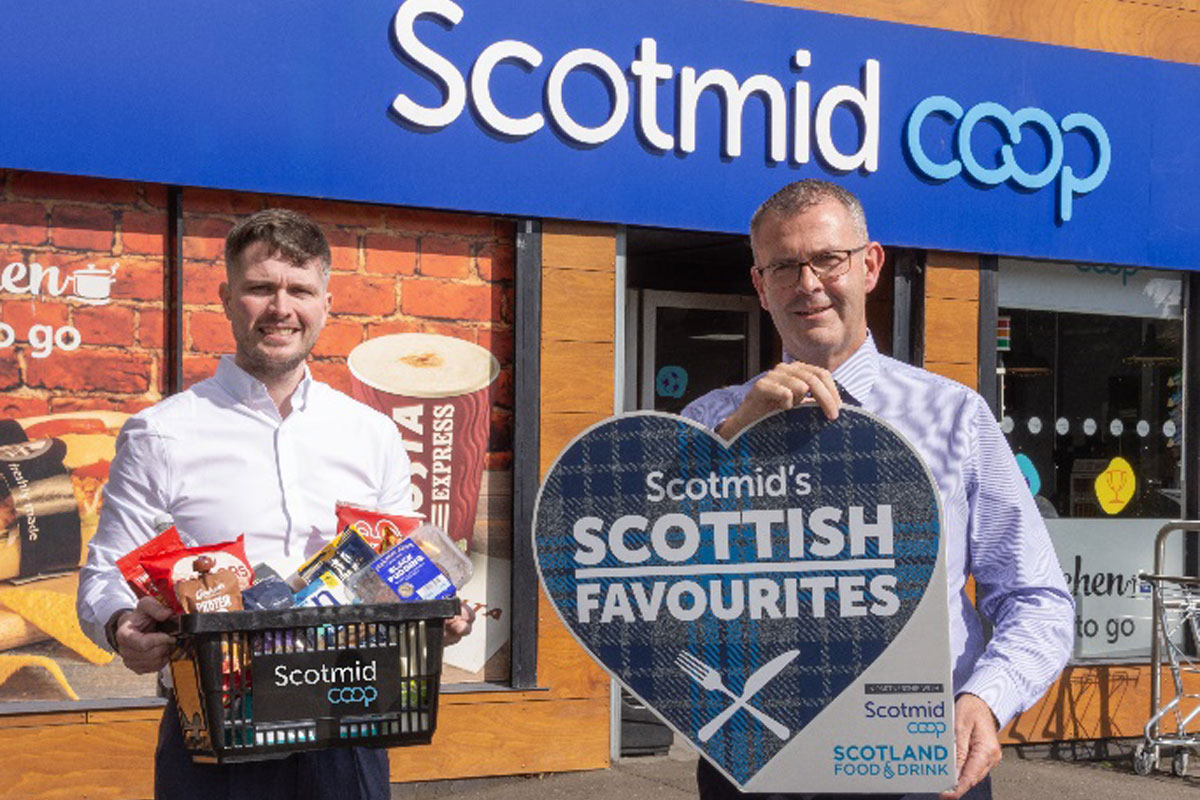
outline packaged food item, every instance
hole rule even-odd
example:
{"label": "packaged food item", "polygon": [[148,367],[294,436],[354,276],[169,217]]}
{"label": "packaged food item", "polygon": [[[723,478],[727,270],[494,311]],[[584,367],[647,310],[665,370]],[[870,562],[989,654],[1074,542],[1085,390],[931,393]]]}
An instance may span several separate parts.
{"label": "packaged food item", "polygon": [[378,555],[366,542],[356,530],[346,528],[299,568],[295,574],[288,579],[288,584],[298,591],[309,584],[323,572],[329,570],[341,580],[343,580],[372,562]]}
{"label": "packaged food item", "polygon": [[183,611],[174,593],[174,586],[182,580],[198,577],[193,564],[199,556],[208,555],[214,560],[211,572],[231,571],[237,579],[239,590],[247,589],[253,584],[253,571],[245,555],[244,536],[239,536],[236,540],[210,545],[183,548],[150,556],[140,561],[150,577],[156,591],[161,595],[167,606],[177,613]]}
{"label": "packaged food item", "polygon": [[230,569],[213,570],[217,562],[212,556],[203,555],[193,560],[192,565],[195,576],[183,579],[175,585],[175,596],[184,613],[209,613],[234,611],[243,609],[237,575]]}
{"label": "packaged food item", "polygon": [[242,600],[244,608],[254,610],[280,609],[291,608],[294,604],[292,590],[272,568],[265,564],[260,563],[254,566],[254,584],[242,592]]}
{"label": "packaged food item", "polygon": [[282,578],[274,568],[263,561],[253,566],[253,578],[252,587],[263,583],[277,580],[282,582]]}
{"label": "packaged food item", "polygon": [[350,605],[354,601],[345,584],[331,570],[323,570],[314,580],[304,587],[294,596],[293,601],[296,607]]}
{"label": "packaged food item", "polygon": [[389,602],[436,599],[455,596],[455,589],[450,580],[412,539],[403,539],[368,566],[349,578],[346,583],[351,597],[358,603],[385,603]]}
{"label": "packaged food item", "polygon": [[356,530],[377,554],[387,550],[418,527],[423,519],[423,514],[389,514],[343,502],[338,502],[335,507],[338,530],[344,530],[348,527]]}
{"label": "packaged food item", "polygon": [[456,589],[465,585],[473,577],[473,565],[471,561],[445,532],[437,526],[429,523],[423,523],[407,536],[417,544],[426,555],[446,574]]}
{"label": "packaged food item", "polygon": [[122,575],[137,597],[155,597],[166,605],[169,604],[155,586],[143,563],[146,559],[174,551],[182,550],[184,547],[177,529],[172,525],[157,533],[155,537],[118,559],[116,563]]}

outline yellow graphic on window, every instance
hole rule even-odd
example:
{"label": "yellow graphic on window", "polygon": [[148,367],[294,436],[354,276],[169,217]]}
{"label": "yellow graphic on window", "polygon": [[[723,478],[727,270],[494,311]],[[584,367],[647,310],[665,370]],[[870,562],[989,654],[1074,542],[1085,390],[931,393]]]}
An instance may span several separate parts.
{"label": "yellow graphic on window", "polygon": [[1133,497],[1136,489],[1136,478],[1131,465],[1122,457],[1115,457],[1101,474],[1096,477],[1095,486],[1097,498],[1102,508],[1107,514],[1114,515],[1123,510]]}

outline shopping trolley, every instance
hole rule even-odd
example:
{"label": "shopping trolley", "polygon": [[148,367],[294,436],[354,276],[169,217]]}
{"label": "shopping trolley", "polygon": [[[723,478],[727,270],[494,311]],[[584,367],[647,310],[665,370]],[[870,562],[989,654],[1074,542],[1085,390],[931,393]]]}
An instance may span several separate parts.
{"label": "shopping trolley", "polygon": [[[1156,772],[1164,747],[1173,749],[1171,764],[1173,774],[1182,777],[1187,774],[1191,751],[1200,746],[1200,733],[1191,728],[1191,723],[1200,713],[1200,694],[1189,694],[1184,692],[1184,675],[1200,672],[1200,581],[1199,577],[1162,574],[1168,537],[1177,532],[1200,532],[1200,522],[1170,522],[1161,528],[1155,540],[1154,573],[1139,573],[1139,578],[1151,585],[1153,601],[1151,655],[1151,702],[1150,717],[1145,727],[1144,740],[1135,747],[1133,762],[1134,771],[1141,776]],[[1162,703],[1162,670],[1164,663],[1170,666],[1175,695],[1166,703]],[[1173,730],[1166,730],[1168,721],[1174,721]]]}

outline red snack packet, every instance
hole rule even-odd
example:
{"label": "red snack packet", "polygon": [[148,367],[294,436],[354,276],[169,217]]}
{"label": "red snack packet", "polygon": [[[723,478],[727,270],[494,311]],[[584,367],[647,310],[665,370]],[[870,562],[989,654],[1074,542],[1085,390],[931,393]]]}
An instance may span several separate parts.
{"label": "red snack packet", "polygon": [[413,532],[425,518],[421,514],[389,514],[374,510],[364,508],[340,501],[336,506],[337,530],[341,531],[348,527],[352,528],[378,553],[382,553]]}
{"label": "red snack packet", "polygon": [[166,604],[162,595],[156,591],[151,578],[142,564],[143,560],[153,556],[180,549],[184,546],[175,527],[171,526],[137,548],[118,559],[116,563],[126,581],[137,597],[155,597]]}
{"label": "red snack packet", "polygon": [[237,578],[239,591],[248,588],[253,583],[253,571],[245,554],[244,536],[239,536],[236,540],[210,545],[180,549],[151,556],[142,560],[142,564],[150,577],[157,595],[176,613],[182,613],[182,608],[176,596],[175,585],[182,581],[200,577],[193,566],[198,556],[207,555],[215,561],[211,571],[231,570]]}

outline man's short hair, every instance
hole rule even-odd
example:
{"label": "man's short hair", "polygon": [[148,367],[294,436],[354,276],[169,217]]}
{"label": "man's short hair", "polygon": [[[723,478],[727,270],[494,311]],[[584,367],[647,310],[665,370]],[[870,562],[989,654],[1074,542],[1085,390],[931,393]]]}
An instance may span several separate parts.
{"label": "man's short hair", "polygon": [[866,240],[868,236],[865,212],[857,196],[837,184],[817,179],[804,179],[787,185],[768,198],[755,212],[750,221],[750,232],[752,237],[761,225],[764,218],[769,214],[775,214],[784,219],[797,215],[811,207],[828,200],[834,200],[842,204],[849,214],[856,231]]}
{"label": "man's short hair", "polygon": [[326,238],[320,227],[303,214],[285,209],[273,208],[257,212],[238,223],[227,235],[225,249],[225,262],[227,278],[232,279],[235,273],[243,269],[240,259],[247,249],[258,242],[268,246],[271,255],[278,255],[296,266],[302,266],[315,258],[320,261],[320,270],[323,280],[328,278],[331,266],[331,252]]}

